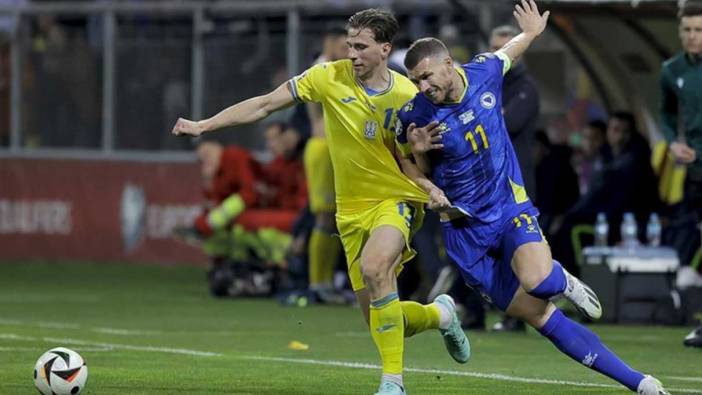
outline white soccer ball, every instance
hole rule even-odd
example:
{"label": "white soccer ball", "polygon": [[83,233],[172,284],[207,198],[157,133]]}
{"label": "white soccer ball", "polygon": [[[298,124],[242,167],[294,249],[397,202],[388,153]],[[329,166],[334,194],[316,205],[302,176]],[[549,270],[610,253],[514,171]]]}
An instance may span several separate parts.
{"label": "white soccer ball", "polygon": [[66,348],[61,347],[57,347],[46,352],[39,358],[35,366],[33,375],[36,388],[44,395],[76,395],[81,393],[85,387],[88,375],[88,369],[82,357],[76,352]]}

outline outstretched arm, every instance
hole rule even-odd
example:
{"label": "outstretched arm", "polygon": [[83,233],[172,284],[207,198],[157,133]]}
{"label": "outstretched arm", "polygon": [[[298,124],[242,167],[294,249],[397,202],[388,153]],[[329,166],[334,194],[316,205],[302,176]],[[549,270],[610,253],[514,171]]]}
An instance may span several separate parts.
{"label": "outstretched arm", "polygon": [[229,107],[223,110],[214,116],[205,120],[193,121],[182,118],[178,119],[172,130],[173,135],[187,135],[197,137],[203,133],[213,131],[225,127],[251,123],[258,121],[266,117],[273,112],[277,111],[294,103],[294,98],[288,87],[288,81],[271,92],[261,96],[254,97]]}
{"label": "outstretched arm", "polygon": [[521,4],[516,4],[513,14],[523,32],[513,38],[495,53],[502,53],[508,56],[512,63],[524,53],[534,39],[542,33],[545,28],[550,12],[548,11],[541,15],[534,0],[521,0]]}

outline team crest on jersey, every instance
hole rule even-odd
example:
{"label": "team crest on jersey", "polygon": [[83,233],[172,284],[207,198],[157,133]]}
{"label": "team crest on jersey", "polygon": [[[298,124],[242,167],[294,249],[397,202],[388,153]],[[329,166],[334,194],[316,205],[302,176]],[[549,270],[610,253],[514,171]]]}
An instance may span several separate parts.
{"label": "team crest on jersey", "polygon": [[684,81],[683,78],[679,77],[676,81],[676,83],[679,89],[682,89],[684,85]]}
{"label": "team crest on jersey", "polygon": [[474,112],[471,108],[469,110],[459,115],[459,119],[460,119],[463,125],[465,125],[469,123],[475,119]]}
{"label": "team crest on jersey", "polygon": [[403,108],[402,111],[403,111],[407,113],[412,111],[414,107],[414,103],[411,101],[407,103],[406,103]]}
{"label": "team crest on jersey", "polygon": [[378,125],[376,121],[374,121],[369,120],[365,122],[364,130],[364,134],[365,138],[370,139],[375,139]]}
{"label": "team crest on jersey", "polygon": [[485,92],[481,95],[479,100],[482,107],[489,110],[496,106],[496,97],[494,93],[487,91],[489,92]]}

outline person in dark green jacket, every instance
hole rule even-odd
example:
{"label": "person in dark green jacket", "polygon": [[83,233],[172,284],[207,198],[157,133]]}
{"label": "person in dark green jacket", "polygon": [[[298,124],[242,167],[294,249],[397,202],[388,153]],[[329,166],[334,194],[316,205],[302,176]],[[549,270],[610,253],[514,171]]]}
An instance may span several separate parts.
{"label": "person in dark green jacket", "polygon": [[[678,163],[687,164],[687,172],[684,195],[681,212],[695,215],[695,223],[699,224],[702,220],[702,3],[698,2],[688,1],[679,12],[679,30],[683,51],[663,63],[661,74],[662,102],[661,113],[663,134],[669,143],[669,150]],[[689,334],[684,341],[685,346],[702,347],[702,325]],[[688,237],[682,237],[690,242],[694,246],[691,250],[688,245],[687,251],[697,251],[700,247],[700,234],[695,230],[690,230]],[[683,253],[680,258],[686,265],[692,258]]]}

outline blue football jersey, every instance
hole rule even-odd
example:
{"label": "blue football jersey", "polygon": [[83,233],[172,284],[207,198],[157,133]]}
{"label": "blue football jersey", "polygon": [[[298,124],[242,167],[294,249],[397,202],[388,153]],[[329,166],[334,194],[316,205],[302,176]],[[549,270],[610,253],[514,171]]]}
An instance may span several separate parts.
{"label": "blue football jersey", "polygon": [[453,205],[466,214],[484,222],[493,222],[530,203],[526,193],[519,165],[502,116],[502,83],[506,60],[492,53],[477,55],[472,61],[456,69],[464,80],[467,88],[460,99],[454,103],[434,104],[422,94],[418,94],[402,108],[398,115],[396,127],[396,137],[402,151],[408,153],[406,127],[412,123],[422,127],[433,121],[438,121],[444,149],[427,152],[432,171],[431,178],[437,186],[442,189]]}

